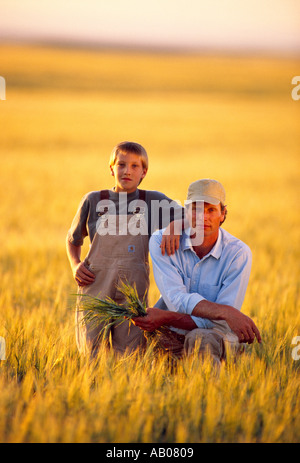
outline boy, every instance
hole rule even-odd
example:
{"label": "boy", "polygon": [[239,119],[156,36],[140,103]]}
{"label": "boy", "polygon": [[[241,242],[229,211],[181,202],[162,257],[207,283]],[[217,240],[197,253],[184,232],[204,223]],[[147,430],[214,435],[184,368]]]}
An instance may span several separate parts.
{"label": "boy", "polygon": [[[182,215],[182,208],[169,198],[160,192],[139,190],[138,186],[146,175],[148,168],[148,159],[146,151],[140,144],[131,142],[122,142],[113,149],[110,160],[110,169],[116,183],[112,190],[93,191],[84,196],[82,200],[67,236],[67,253],[72,270],[74,278],[78,285],[80,293],[103,297],[109,296],[118,303],[123,303],[123,296],[116,288],[123,280],[131,284],[135,283],[139,296],[142,300],[149,287],[148,245],[151,234],[158,228],[166,227],[170,220],[174,220],[174,213]],[[133,350],[143,345],[145,340],[142,330],[126,321],[112,327],[110,332],[112,348],[117,351]],[[101,327],[94,329],[82,323],[83,312],[77,308],[76,315],[76,339],[78,348],[81,353],[91,352],[93,356],[99,349],[99,338]],[[84,239],[88,234],[91,244],[89,252],[85,260],[81,261],[81,248]],[[158,215],[162,208],[162,215]]]}

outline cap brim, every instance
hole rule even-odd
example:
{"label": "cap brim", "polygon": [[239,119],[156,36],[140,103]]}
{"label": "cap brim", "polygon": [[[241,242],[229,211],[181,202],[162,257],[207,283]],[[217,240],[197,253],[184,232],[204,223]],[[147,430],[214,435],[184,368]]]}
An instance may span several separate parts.
{"label": "cap brim", "polygon": [[192,199],[185,200],[185,204],[190,204],[194,202],[204,202],[215,205],[217,205],[221,202],[217,198],[208,196],[202,196],[200,197],[199,197]]}

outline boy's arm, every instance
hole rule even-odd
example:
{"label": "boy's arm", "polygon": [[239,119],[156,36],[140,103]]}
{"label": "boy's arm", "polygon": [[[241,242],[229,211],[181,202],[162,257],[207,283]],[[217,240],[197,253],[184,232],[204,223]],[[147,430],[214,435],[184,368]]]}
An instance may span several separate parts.
{"label": "boy's arm", "polygon": [[80,258],[81,254],[81,249],[84,239],[88,235],[86,223],[90,208],[89,199],[89,195],[87,194],[82,198],[71,226],[66,238],[66,250],[67,254],[75,281],[80,286],[85,286],[94,282],[94,274],[89,271],[81,260]]}
{"label": "boy's arm", "polygon": [[70,264],[72,270],[73,276],[78,286],[85,286],[90,284],[94,282],[95,275],[91,272],[85,267],[84,262],[82,262],[80,258],[81,252],[81,246],[76,246],[71,243],[70,242],[67,235],[66,244],[66,248],[67,254]]}
{"label": "boy's arm", "polygon": [[165,255],[165,251],[169,256],[175,253],[179,246],[180,237],[184,228],[185,228],[187,222],[185,218],[185,208],[180,205],[180,203],[168,197],[164,194],[156,191],[148,191],[148,205],[150,213],[149,219],[151,224],[151,236],[155,230],[165,229],[161,249],[162,255]]}
{"label": "boy's arm", "polygon": [[175,253],[179,249],[180,237],[182,233],[184,226],[184,220],[177,220],[171,222],[166,228],[162,236],[161,244],[160,246],[162,255],[165,255],[166,251],[168,256],[169,256]]}

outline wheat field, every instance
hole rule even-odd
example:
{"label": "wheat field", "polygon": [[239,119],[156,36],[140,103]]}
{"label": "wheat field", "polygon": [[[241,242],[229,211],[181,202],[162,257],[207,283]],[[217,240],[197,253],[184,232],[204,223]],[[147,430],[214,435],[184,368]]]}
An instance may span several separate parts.
{"label": "wheat field", "polygon": [[[279,57],[139,52],[5,44],[0,46],[1,65],[0,74],[6,79],[6,101],[0,101],[1,204],[1,258],[0,335],[6,341],[6,360],[0,360],[0,443],[19,443],[219,443],[299,442],[300,437],[300,370],[299,349],[292,343],[300,333],[299,290],[299,146],[300,103],[291,98],[291,78],[299,73],[299,60]],[[172,369],[164,356],[156,357],[150,347],[144,357],[136,354],[119,358],[105,351],[90,363],[79,357],[75,344],[73,295],[76,290],[65,252],[65,237],[80,200],[87,191],[113,187],[108,165],[109,155],[114,145],[123,140],[138,141],[148,150],[149,170],[141,187],[163,192],[183,204],[189,183],[199,178],[211,177],[222,182],[227,192],[228,214],[224,228],[247,243],[253,252],[253,267],[243,311],[252,317],[260,330],[264,342],[247,347],[246,352],[234,362],[232,358],[217,372],[207,360],[201,363],[195,355],[183,360]],[[154,304],[159,294],[151,274],[150,303]]]}

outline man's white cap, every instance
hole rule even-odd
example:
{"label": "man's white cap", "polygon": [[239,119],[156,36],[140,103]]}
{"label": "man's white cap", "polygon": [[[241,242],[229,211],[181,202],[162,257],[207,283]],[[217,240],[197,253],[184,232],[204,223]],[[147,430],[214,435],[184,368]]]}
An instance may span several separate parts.
{"label": "man's white cap", "polygon": [[225,191],[223,186],[218,181],[210,179],[202,179],[194,182],[189,186],[188,190],[187,199],[184,204],[189,204],[196,201],[203,201],[215,205],[219,204],[220,202],[225,206]]}

